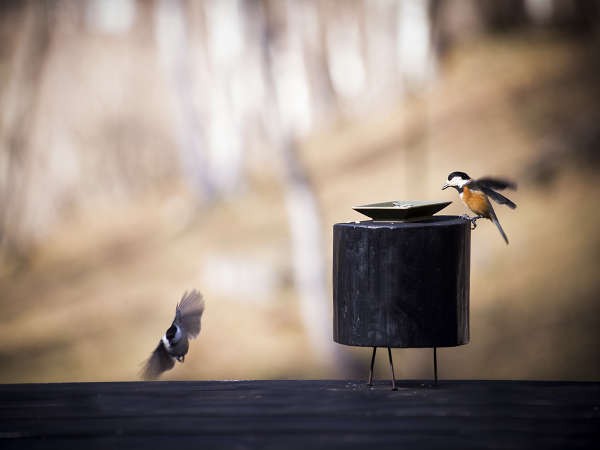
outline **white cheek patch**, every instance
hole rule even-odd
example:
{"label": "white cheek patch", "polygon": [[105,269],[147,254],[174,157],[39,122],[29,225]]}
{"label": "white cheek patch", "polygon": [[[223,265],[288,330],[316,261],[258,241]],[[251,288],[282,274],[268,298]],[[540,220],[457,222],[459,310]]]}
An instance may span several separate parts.
{"label": "white cheek patch", "polygon": [[469,180],[465,180],[460,177],[456,176],[450,180],[449,184],[460,187],[464,186]]}

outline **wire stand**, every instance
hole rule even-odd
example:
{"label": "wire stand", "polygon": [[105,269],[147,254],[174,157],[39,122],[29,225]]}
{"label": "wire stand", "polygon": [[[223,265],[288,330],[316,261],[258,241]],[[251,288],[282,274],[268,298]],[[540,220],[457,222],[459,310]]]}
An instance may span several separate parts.
{"label": "wire stand", "polygon": [[393,363],[392,358],[391,349],[392,348],[388,347],[388,351],[389,361],[391,369],[392,379],[392,390],[394,391],[398,390],[397,389],[395,385],[395,377]]}
{"label": "wire stand", "polygon": [[373,386],[373,371],[376,353],[377,347],[373,347],[373,349],[371,361],[369,376],[368,386]]}
{"label": "wire stand", "polygon": [[435,345],[433,348],[434,368],[434,385],[437,386],[438,384],[438,378],[437,359],[437,348]]}
{"label": "wire stand", "polygon": [[[373,386],[373,372],[376,353],[378,347],[373,347],[370,369],[369,375],[368,386]],[[391,351],[391,347],[387,347],[388,349],[388,354],[391,371],[392,379],[392,390],[395,391],[397,390],[395,382],[395,376]]]}

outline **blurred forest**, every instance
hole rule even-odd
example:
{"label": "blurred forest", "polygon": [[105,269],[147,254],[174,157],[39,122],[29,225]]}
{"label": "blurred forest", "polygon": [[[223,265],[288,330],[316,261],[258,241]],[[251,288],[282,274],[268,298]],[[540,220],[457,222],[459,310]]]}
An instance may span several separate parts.
{"label": "blurred forest", "polygon": [[[514,211],[499,206],[495,209],[511,243],[507,248],[493,225],[482,221],[472,236],[471,301],[471,343],[438,351],[441,378],[600,380],[600,210],[600,2],[589,0],[204,0],[88,0],[0,1],[0,376],[0,382],[136,380],[143,362],[171,321],[181,293],[197,287],[207,299],[203,328],[184,363],[166,374],[163,379],[339,378],[366,377],[371,352],[332,343],[331,294],[332,224],[362,218],[351,206],[387,200],[453,200],[443,214],[466,213],[455,192],[440,190],[449,172],[460,169],[475,177],[494,175],[516,179],[520,189],[510,197],[520,206]],[[396,373],[399,378],[431,378],[431,350],[395,349]],[[378,364],[379,376],[389,377],[386,364]]]}

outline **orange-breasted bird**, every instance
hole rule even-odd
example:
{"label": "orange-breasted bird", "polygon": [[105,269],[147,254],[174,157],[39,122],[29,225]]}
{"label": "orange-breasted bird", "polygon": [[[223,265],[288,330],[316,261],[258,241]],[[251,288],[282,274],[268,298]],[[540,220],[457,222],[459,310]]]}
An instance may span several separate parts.
{"label": "orange-breasted bird", "polygon": [[490,220],[496,225],[508,245],[508,239],[499,222],[489,199],[491,199],[500,204],[506,205],[512,209],[516,209],[516,204],[495,190],[516,189],[516,184],[510,181],[487,177],[473,180],[464,172],[455,171],[448,175],[447,182],[443,185],[442,190],[451,187],[455,188],[459,193],[460,197],[463,202],[476,216],[472,218],[466,215],[473,225],[473,230],[476,226],[476,220],[482,218],[486,218]]}

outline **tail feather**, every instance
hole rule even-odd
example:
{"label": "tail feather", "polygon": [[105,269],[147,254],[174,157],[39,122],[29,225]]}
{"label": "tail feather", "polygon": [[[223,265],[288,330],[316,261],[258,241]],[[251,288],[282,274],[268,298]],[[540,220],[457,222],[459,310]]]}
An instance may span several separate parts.
{"label": "tail feather", "polygon": [[507,237],[498,220],[494,210],[492,209],[494,208],[490,208],[490,218],[495,225],[496,225],[507,245],[509,244],[508,238]]}

